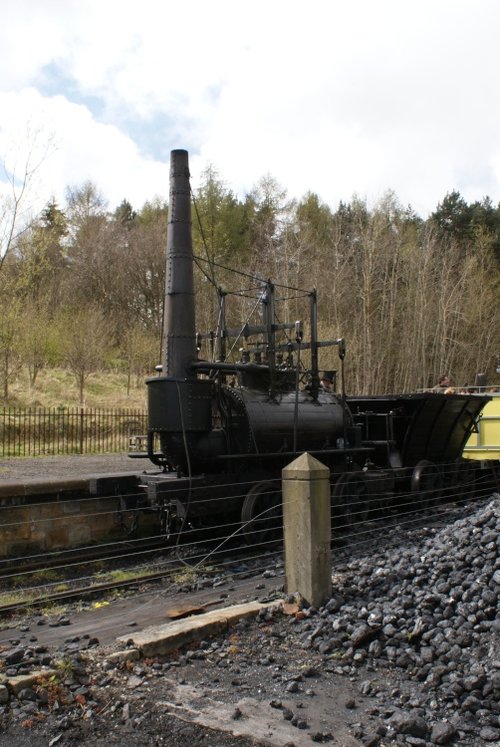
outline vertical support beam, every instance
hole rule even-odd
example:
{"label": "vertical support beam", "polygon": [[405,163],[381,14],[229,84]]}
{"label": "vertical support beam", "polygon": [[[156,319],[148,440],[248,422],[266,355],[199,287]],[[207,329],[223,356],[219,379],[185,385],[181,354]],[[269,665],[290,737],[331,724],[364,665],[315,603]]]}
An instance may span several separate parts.
{"label": "vertical support beam", "polygon": [[217,290],[219,306],[219,312],[217,326],[217,341],[218,345],[217,352],[217,360],[224,363],[226,359],[226,292],[219,286]]}
{"label": "vertical support beam", "polygon": [[275,378],[276,356],[275,331],[274,329],[275,319],[275,286],[269,279],[266,284],[266,289],[264,309],[264,323],[266,327],[267,359],[269,370],[270,383],[269,388],[269,395],[272,400],[275,395]]}
{"label": "vertical support beam", "polygon": [[311,360],[311,391],[314,398],[316,398],[320,387],[318,356],[318,331],[317,327],[318,323],[317,318],[317,292],[315,288],[310,295],[310,315],[311,323],[310,338]]}
{"label": "vertical support beam", "polygon": [[332,588],[331,573],[331,534],[330,469],[306,452],[282,470],[283,515],[286,589],[287,593],[299,593],[309,604],[318,607],[331,597]]}

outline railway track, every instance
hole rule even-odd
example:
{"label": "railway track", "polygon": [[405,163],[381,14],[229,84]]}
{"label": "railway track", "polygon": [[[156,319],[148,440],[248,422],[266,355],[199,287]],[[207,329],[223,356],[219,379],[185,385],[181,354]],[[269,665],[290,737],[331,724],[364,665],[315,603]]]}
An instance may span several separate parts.
{"label": "railway track", "polygon": [[180,534],[173,534],[168,539],[163,535],[140,539],[106,543],[98,547],[78,548],[56,552],[48,556],[41,554],[27,558],[19,558],[0,561],[0,617],[24,610],[92,596],[106,595],[114,590],[165,580],[190,578],[195,574],[213,577],[217,575],[219,566],[249,560],[254,562],[255,556],[267,551],[260,544],[258,550],[254,550],[245,543],[239,546],[232,540],[232,536],[241,537],[241,525],[227,525],[200,529],[187,529]]}
{"label": "railway track", "polygon": [[79,599],[93,595],[101,595],[114,590],[126,588],[128,586],[135,586],[143,581],[151,582],[165,578],[166,572],[156,572],[128,581],[123,580],[84,586],[65,591],[56,592],[29,599],[24,601],[15,602],[10,604],[0,605],[0,618],[7,615],[29,609],[52,605],[63,601],[67,602],[72,600]]}
{"label": "railway track", "polygon": [[[114,545],[87,552],[67,552],[63,554],[64,562],[56,558],[51,558],[29,568],[18,569],[15,575],[2,568],[1,579],[4,592],[0,594],[0,618],[34,609],[90,598],[103,598],[118,590],[137,588],[146,584],[165,582],[175,585],[196,585],[202,578],[205,585],[211,585],[218,576],[236,579],[241,575],[248,575],[247,562],[253,563],[255,574],[282,562],[282,546],[275,540],[253,547],[227,539],[227,527],[218,527],[219,532],[226,530],[225,536],[205,535],[204,541],[200,543],[200,532],[186,532],[181,543],[181,536],[172,536],[168,548],[163,536],[128,544],[119,553]],[[391,542],[404,542],[409,533],[432,527],[438,528],[453,520],[471,502],[470,495],[453,494],[446,497],[446,502],[432,504],[424,497],[420,508],[410,510],[403,500],[382,515],[367,517],[364,509],[356,516],[350,515],[348,524],[336,523],[332,539],[334,558],[354,557],[359,553],[365,553],[371,547],[390,546]],[[488,497],[491,493],[490,485],[476,486],[474,502]],[[48,578],[56,572],[60,574],[58,579],[40,583],[40,579]],[[92,562],[99,565],[93,574],[87,573]],[[7,593],[16,597],[5,601]],[[33,578],[38,578],[38,583],[33,586]],[[196,535],[199,542],[192,542]],[[81,569],[86,575],[78,575]],[[244,571],[237,570],[243,565]]]}
{"label": "railway track", "polygon": [[[14,576],[18,577],[24,574],[35,573],[41,569],[57,571],[66,567],[70,564],[78,565],[91,562],[106,561],[110,559],[119,559],[120,557],[129,555],[132,551],[136,554],[147,554],[156,549],[161,550],[165,545],[165,537],[152,538],[154,539],[128,540],[123,540],[122,547],[118,547],[116,542],[96,548],[89,548],[83,551],[79,548],[57,551],[52,556],[42,555],[33,556],[26,558],[19,558],[0,560],[0,582],[4,579]],[[110,558],[110,545],[113,549],[113,556]]]}

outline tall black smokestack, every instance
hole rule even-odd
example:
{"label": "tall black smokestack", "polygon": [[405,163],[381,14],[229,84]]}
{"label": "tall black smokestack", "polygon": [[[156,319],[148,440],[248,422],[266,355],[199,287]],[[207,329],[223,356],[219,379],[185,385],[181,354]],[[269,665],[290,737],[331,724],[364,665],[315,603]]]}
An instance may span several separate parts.
{"label": "tall black smokestack", "polygon": [[181,378],[188,376],[188,367],[196,358],[195,308],[194,303],[193,262],[191,227],[191,198],[189,178],[188,152],[184,150],[173,150],[171,154],[170,169],[170,188],[167,239],[167,255],[164,318],[164,342],[163,375]]}
{"label": "tall black smokestack", "polygon": [[[219,433],[212,437],[212,403],[214,395],[214,382],[207,378],[200,380],[190,366],[197,360],[196,347],[191,218],[188,155],[186,150],[173,150],[171,154],[169,211],[167,234],[167,254],[165,294],[163,374],[147,380],[148,390],[148,455],[152,462],[163,467],[169,467],[185,474],[190,474],[192,469],[201,469],[212,463],[214,454],[224,452],[225,446]],[[160,451],[156,450],[159,436]]]}

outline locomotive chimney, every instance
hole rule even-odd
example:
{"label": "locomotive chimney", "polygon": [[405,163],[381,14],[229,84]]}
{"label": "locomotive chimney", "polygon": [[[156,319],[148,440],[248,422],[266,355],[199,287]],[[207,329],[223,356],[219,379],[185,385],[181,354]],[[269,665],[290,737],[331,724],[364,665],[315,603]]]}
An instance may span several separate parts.
{"label": "locomotive chimney", "polygon": [[184,379],[189,375],[189,366],[196,358],[196,345],[191,222],[191,199],[189,179],[188,152],[184,150],[173,150],[171,154],[170,169],[170,189],[167,234],[167,254],[163,336],[164,342],[163,365],[163,375]]}
{"label": "locomotive chimney", "polygon": [[[212,428],[213,381],[207,378],[199,380],[193,367],[197,357],[196,347],[191,219],[188,154],[186,150],[173,150],[171,154],[169,211],[167,233],[167,253],[164,318],[164,347],[162,375],[145,380],[148,386],[148,456],[153,463],[189,474],[193,465],[212,459],[216,449],[219,454],[223,451],[223,446],[217,438],[208,442]],[[160,451],[156,450],[159,436]]]}

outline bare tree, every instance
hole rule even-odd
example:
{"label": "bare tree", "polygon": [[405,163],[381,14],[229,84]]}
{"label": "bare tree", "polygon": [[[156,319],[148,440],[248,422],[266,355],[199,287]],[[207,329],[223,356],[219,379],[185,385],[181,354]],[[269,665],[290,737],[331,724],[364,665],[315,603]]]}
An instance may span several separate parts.
{"label": "bare tree", "polygon": [[122,355],[126,363],[127,379],[127,397],[130,393],[132,382],[132,377],[135,373],[135,386],[142,386],[145,375],[153,373],[155,364],[158,363],[158,342],[157,337],[151,332],[147,332],[142,325],[137,323],[124,331],[122,346]]}
{"label": "bare tree", "polygon": [[19,309],[19,302],[14,298],[9,296],[5,293],[0,293],[0,313],[1,317],[0,330],[0,383],[3,393],[3,398],[6,404],[9,397],[9,388],[12,381],[18,374],[22,366],[21,353],[19,342],[19,319],[18,315]]}
{"label": "bare tree", "polygon": [[65,315],[60,324],[63,359],[75,377],[79,391],[80,404],[84,404],[84,390],[85,384],[91,374],[95,372],[103,365],[106,354],[110,349],[110,335],[109,324],[101,310],[95,307],[87,307],[72,312]]}
{"label": "bare tree", "polygon": [[43,369],[55,363],[58,357],[58,348],[56,331],[47,299],[34,299],[27,297],[23,301],[18,314],[19,342],[19,348],[21,352],[23,365],[28,368],[29,393],[31,398],[38,375]]}
{"label": "bare tree", "polygon": [[31,194],[35,177],[45,160],[53,149],[53,136],[44,137],[39,130],[33,132],[28,123],[24,142],[17,145],[11,144],[8,150],[10,154],[3,160],[0,170],[0,270],[18,238],[31,222]]}

